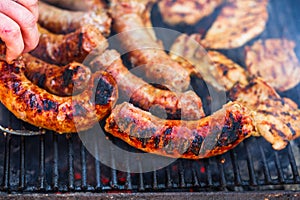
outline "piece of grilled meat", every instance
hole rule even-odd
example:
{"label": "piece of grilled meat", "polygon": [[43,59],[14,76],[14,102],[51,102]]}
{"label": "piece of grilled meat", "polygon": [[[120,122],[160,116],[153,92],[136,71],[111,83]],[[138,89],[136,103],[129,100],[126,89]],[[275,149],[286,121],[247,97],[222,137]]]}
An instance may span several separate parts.
{"label": "piece of grilled meat", "polygon": [[226,4],[225,4],[220,13],[212,25],[207,32],[202,42],[205,47],[212,49],[229,49],[236,48],[242,46],[247,42],[260,34],[264,31],[268,18],[268,12],[267,8],[268,0],[227,0]]}
{"label": "piece of grilled meat", "polygon": [[296,86],[300,81],[300,66],[299,61],[294,51],[295,44],[292,40],[273,38],[275,39],[260,40],[256,41],[252,46],[247,46],[245,49],[245,62],[249,72],[252,75],[261,77],[278,91],[285,91],[290,89]]}

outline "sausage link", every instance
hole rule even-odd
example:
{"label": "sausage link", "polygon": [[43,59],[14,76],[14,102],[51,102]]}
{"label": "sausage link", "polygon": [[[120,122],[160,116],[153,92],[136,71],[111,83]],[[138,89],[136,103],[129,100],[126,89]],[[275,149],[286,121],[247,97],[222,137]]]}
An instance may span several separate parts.
{"label": "sausage link", "polygon": [[115,107],[106,121],[105,130],[114,136],[123,140],[132,146],[143,151],[160,155],[177,158],[196,159],[205,158],[221,154],[233,148],[246,138],[252,135],[256,130],[251,117],[247,109],[239,104],[232,102],[227,104],[221,109],[209,116],[196,121],[170,120],[164,120],[156,117],[147,112],[136,107],[126,102]]}
{"label": "sausage link", "polygon": [[77,94],[83,91],[86,87],[88,83],[91,76],[91,72],[89,68],[77,62],[72,62],[66,65],[61,67],[56,65],[49,64],[29,54],[24,54],[22,60],[26,63],[25,73],[26,77],[35,84],[40,87],[45,89],[51,93],[61,96],[69,96]]}
{"label": "sausage link", "polygon": [[120,91],[126,98],[130,98],[130,102],[131,102],[135,105],[140,107],[145,110],[149,111],[151,108],[155,108],[164,110],[168,116],[168,118],[177,119],[199,119],[205,116],[202,106],[202,102],[200,98],[192,91],[188,91],[183,93],[177,93],[167,90],[160,89],[153,86],[147,83],[140,78],[137,77],[131,73],[129,71],[123,64],[120,55],[117,51],[113,50],[106,50],[103,54],[95,58],[91,63],[91,69],[95,71],[96,70],[105,70],[111,74],[116,80]]}
{"label": "sausage link", "polygon": [[47,4],[43,2],[39,2],[39,18],[38,22],[43,27],[54,33],[67,33],[72,32],[81,27],[85,25],[92,25],[99,29],[104,36],[108,36],[110,33],[111,19],[108,15],[106,9],[98,9],[86,12],[80,11],[74,11],[64,10]]}
{"label": "sausage link", "polygon": [[0,99],[3,105],[9,110],[18,118],[35,126],[51,130],[61,133],[69,133],[82,131],[91,128],[108,114],[115,103],[118,95],[116,83],[115,81],[108,73],[99,71],[92,75],[87,87],[83,92],[78,95],[71,97],[62,97],[54,95],[48,92],[34,84],[26,78],[25,73],[26,64],[21,60],[17,60],[14,64],[10,65],[5,62],[0,62]]}
{"label": "sausage link", "polygon": [[52,5],[54,5],[58,7],[70,10],[79,11],[86,11],[91,10],[97,8],[105,8],[106,6],[106,4],[101,0],[62,0],[42,0],[42,1]]}
{"label": "sausage link", "polygon": [[74,61],[79,62],[83,62],[88,55],[99,55],[108,47],[108,43],[105,37],[101,33],[98,29],[91,25],[87,25],[79,28],[74,32],[65,35],[55,34],[49,32],[45,29],[40,26],[39,30],[41,34],[38,46],[32,51],[30,53],[35,56],[49,63],[60,65],[65,65],[69,63]]}
{"label": "sausage link", "polygon": [[113,26],[114,30],[119,33],[120,41],[129,54],[131,62],[136,66],[146,66],[144,69],[145,75],[149,80],[163,85],[174,91],[185,91],[188,87],[190,83],[190,75],[188,71],[183,68],[180,64],[172,60],[168,54],[164,50],[162,45],[155,37],[152,33],[155,31],[150,27],[146,27],[143,17],[144,12],[148,8],[147,3],[149,0],[140,1],[136,0],[114,0],[111,4],[111,15],[114,21]]}

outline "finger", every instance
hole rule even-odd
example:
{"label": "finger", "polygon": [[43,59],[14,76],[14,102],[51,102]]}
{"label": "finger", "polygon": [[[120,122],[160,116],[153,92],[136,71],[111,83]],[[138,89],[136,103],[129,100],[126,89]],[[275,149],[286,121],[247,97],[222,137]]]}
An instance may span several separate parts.
{"label": "finger", "polygon": [[21,31],[19,25],[11,19],[5,15],[1,13],[0,14],[0,37],[2,40],[6,45],[6,58],[7,62],[10,62],[18,57],[22,52],[24,48],[24,43],[22,37]]}
{"label": "finger", "polygon": [[[36,21],[37,21],[36,17],[27,9],[22,5],[16,2],[12,1],[0,1],[0,6],[2,3],[1,12],[4,14],[9,17],[16,22],[19,26],[21,30],[25,47],[25,52],[27,52],[33,49],[37,46],[39,38],[39,34]],[[15,9],[10,9],[13,8]]]}
{"label": "finger", "polygon": [[20,4],[22,5],[28,9],[34,16],[36,19],[36,23],[38,19],[38,0],[12,0],[15,1],[15,2]]}

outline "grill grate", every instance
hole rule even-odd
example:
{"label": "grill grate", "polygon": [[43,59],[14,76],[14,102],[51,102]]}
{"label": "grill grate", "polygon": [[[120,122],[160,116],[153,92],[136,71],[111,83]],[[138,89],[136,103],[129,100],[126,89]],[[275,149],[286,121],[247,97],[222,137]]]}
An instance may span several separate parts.
{"label": "grill grate", "polygon": [[[4,163],[3,168],[0,172],[3,178],[0,191],[11,192],[68,192],[91,191],[103,192],[116,191],[129,191],[133,192],[152,191],[236,191],[261,190],[261,186],[266,186],[267,189],[285,189],[285,185],[292,184],[300,184],[299,171],[299,158],[295,161],[294,151],[300,151],[299,146],[299,141],[295,141],[295,149],[290,145],[285,149],[281,151],[273,151],[270,145],[261,138],[252,138],[248,139],[233,150],[223,155],[207,159],[194,161],[190,160],[177,160],[169,166],[156,171],[145,173],[130,173],[130,166],[127,162],[129,172],[124,173],[114,169],[111,169],[94,159],[80,142],[79,137],[75,134],[67,138],[63,135],[58,135],[54,133],[50,136],[33,136],[38,138],[34,141],[39,144],[30,145],[31,140],[20,136],[4,135],[0,137],[5,143],[3,150],[4,156]],[[26,154],[26,150],[29,146],[33,147],[38,147],[39,154],[36,163],[31,167],[27,159],[28,156],[34,156]],[[59,148],[60,140],[69,145],[61,149]],[[52,155],[47,155],[48,146],[53,146]],[[64,162],[60,159],[59,154],[63,154]],[[36,169],[32,168],[37,165],[40,166]],[[19,156],[13,157],[11,156],[19,154]],[[251,148],[254,144],[256,148]],[[241,156],[240,152],[245,153]]]}
{"label": "grill grate", "polygon": [[[226,154],[207,159],[193,161],[180,159],[162,169],[146,173],[131,173],[131,163],[128,159],[123,159],[128,172],[123,172],[107,167],[93,157],[85,148],[77,134],[65,136],[50,131],[45,135],[28,137],[16,136],[8,134],[0,134],[0,142],[5,145],[0,146],[0,169],[1,183],[0,192],[54,192],[145,192],[210,191],[249,191],[272,190],[300,190],[299,168],[300,164],[300,139],[294,141],[285,149],[281,151],[274,151],[268,143],[262,138],[248,138],[236,148]],[[299,44],[299,27],[293,19],[297,19],[298,14],[296,1],[281,1],[271,0],[270,10],[270,19],[266,30],[260,38],[279,37],[287,37],[293,39]],[[3,117],[0,121],[3,125],[31,128],[28,124],[22,123],[13,117],[4,107],[0,107]],[[225,53],[238,63],[242,63],[243,58],[242,51],[238,49],[226,52]],[[142,167],[141,161],[136,161],[135,165]],[[298,95],[292,97],[299,103]],[[114,143],[121,142],[114,138]],[[116,164],[113,157],[112,166]],[[192,27],[178,27],[182,29]],[[297,89],[292,95],[297,94]],[[299,46],[295,52],[299,52]]]}

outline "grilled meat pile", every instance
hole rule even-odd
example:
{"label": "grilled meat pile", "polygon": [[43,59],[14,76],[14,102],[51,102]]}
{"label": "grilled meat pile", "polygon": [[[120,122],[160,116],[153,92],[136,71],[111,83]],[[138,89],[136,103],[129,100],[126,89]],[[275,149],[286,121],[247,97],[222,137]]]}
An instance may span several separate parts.
{"label": "grilled meat pile", "polygon": [[[268,19],[267,0],[252,0],[244,1],[232,0],[224,1],[220,0],[212,1],[192,0],[188,1],[150,0],[111,0],[110,2],[69,0],[64,1],[44,0],[40,5],[40,14],[39,23],[41,35],[38,47],[32,52],[25,54],[12,64],[0,61],[0,101],[18,118],[36,126],[62,133],[78,132],[89,129],[103,119],[105,131],[142,151],[175,158],[198,159],[222,154],[238,145],[243,140],[251,136],[262,136],[277,150],[282,149],[292,140],[300,136],[299,113],[298,105],[290,99],[280,96],[278,92],[289,90],[298,84],[299,63],[294,51],[295,43],[282,38],[269,39],[264,41],[254,39],[264,31]],[[163,42],[157,38],[151,19],[151,9],[156,2],[165,22],[173,26],[183,24],[194,24],[219,8],[219,14],[205,35],[198,33],[179,35],[172,45],[169,52],[165,51]],[[211,113],[206,113],[200,96],[190,88],[191,77],[204,81],[217,91],[228,94],[228,101],[218,110]],[[224,55],[222,49],[244,48],[246,59],[243,67]],[[108,49],[110,32],[119,33],[119,43],[129,55],[123,56],[115,49]],[[132,69],[143,66],[141,72],[144,76],[140,77],[125,66],[130,62]],[[150,111],[154,108],[162,110],[167,114],[164,118]],[[5,54],[5,44],[0,44],[1,54]],[[248,41],[255,41],[251,46]]]}

